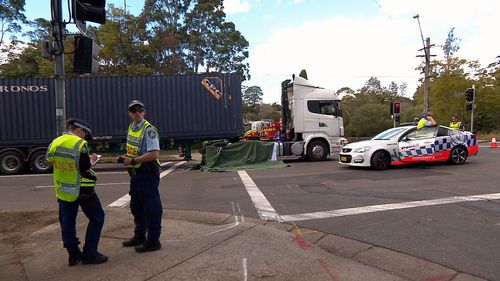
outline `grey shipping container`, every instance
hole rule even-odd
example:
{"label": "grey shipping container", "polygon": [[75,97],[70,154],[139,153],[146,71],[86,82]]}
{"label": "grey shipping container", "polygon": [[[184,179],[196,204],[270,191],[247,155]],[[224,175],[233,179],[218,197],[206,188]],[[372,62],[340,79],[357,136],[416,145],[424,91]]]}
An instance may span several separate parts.
{"label": "grey shipping container", "polygon": [[[127,115],[127,106],[130,101],[136,99],[143,101],[146,108],[146,118],[157,127],[161,140],[199,140],[217,138],[235,138],[243,133],[241,86],[241,78],[235,74],[206,73],[208,74],[129,77],[89,77],[67,78],[66,83],[66,117],[80,118],[86,120],[92,128],[96,141],[111,142],[122,142],[126,139],[127,127],[130,121]],[[46,145],[56,137],[55,83],[53,79],[0,79],[0,155],[10,148],[36,147]]]}

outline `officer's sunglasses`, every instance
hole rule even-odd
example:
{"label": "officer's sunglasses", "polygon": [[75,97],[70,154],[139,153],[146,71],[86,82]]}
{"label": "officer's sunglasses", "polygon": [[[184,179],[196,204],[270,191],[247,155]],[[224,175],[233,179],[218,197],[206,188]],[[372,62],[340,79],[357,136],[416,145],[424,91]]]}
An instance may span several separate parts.
{"label": "officer's sunglasses", "polygon": [[134,106],[130,108],[129,107],[129,111],[132,113],[136,113],[137,112],[141,113],[144,112],[144,107],[140,106]]}

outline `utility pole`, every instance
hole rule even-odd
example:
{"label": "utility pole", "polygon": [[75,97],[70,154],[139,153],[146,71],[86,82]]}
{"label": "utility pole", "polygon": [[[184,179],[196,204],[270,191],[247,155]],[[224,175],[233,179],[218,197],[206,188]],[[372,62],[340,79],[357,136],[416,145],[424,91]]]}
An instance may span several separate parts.
{"label": "utility pole", "polygon": [[424,51],[424,55],[417,55],[417,57],[424,57],[425,59],[424,76],[424,82],[423,86],[424,94],[424,112],[428,112],[429,110],[429,97],[430,85],[429,81],[430,77],[430,48],[435,46],[430,44],[430,39],[431,38],[427,37],[424,43],[424,39],[419,19],[419,15],[417,14],[412,18],[417,19],[417,20],[419,27],[421,37],[423,46],[423,49],[419,49],[419,51]]}
{"label": "utility pole", "polygon": [[62,0],[51,1],[52,5],[52,16],[53,36],[55,40],[53,42],[54,58],[55,78],[56,122],[57,136],[62,135],[65,129],[66,114],[65,91],[65,81],[64,58],[64,52],[65,24],[62,19]]}

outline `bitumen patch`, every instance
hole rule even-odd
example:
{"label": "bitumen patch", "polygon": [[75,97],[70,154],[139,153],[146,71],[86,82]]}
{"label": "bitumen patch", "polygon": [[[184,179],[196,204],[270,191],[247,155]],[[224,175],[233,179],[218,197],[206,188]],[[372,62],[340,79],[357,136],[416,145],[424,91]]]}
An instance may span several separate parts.
{"label": "bitumen patch", "polygon": [[[147,253],[136,253],[133,248],[122,247],[122,241],[132,236],[134,227],[132,216],[127,208],[106,208],[106,219],[99,247],[100,252],[109,256],[108,263],[97,265],[79,265],[72,267],[67,266],[67,254],[60,240],[60,229],[57,223],[36,231],[14,245],[0,244],[0,280],[54,281],[59,280],[196,280],[323,280],[339,281],[344,280],[447,280],[460,281],[471,280],[478,281],[482,279],[398,252],[349,239],[308,229],[299,228],[292,224],[284,224],[243,217],[238,215],[178,210],[164,210],[161,250]],[[87,218],[80,212],[77,226],[80,239],[84,240]]]}

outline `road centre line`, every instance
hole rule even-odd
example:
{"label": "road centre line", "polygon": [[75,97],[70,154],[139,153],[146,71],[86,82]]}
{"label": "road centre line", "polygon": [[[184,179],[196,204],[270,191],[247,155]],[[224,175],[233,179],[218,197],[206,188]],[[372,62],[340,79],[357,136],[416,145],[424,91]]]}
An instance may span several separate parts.
{"label": "road centre line", "polygon": [[280,217],[270,203],[259,189],[251,178],[246,171],[242,170],[237,172],[238,173],[259,215],[260,219],[264,220],[268,220],[281,221]]}
{"label": "road centre line", "polygon": [[[108,205],[108,207],[123,207],[127,205],[130,201],[130,196],[128,193],[123,196],[117,200]],[[186,162],[187,161],[180,161],[165,171],[160,174],[160,179],[167,175],[173,171],[179,166]],[[161,163],[160,166],[163,167],[172,162],[164,162],[166,163]],[[125,183],[129,185],[129,182]]]}
{"label": "road centre line", "polygon": [[307,220],[339,217],[377,212],[419,207],[440,205],[466,202],[470,202],[494,200],[500,199],[500,193],[491,193],[493,194],[488,194],[465,196],[457,196],[451,197],[417,201],[412,201],[400,203],[384,204],[361,207],[341,209],[329,211],[307,213],[291,215],[285,215],[281,216],[281,219],[286,222],[302,221]]}

